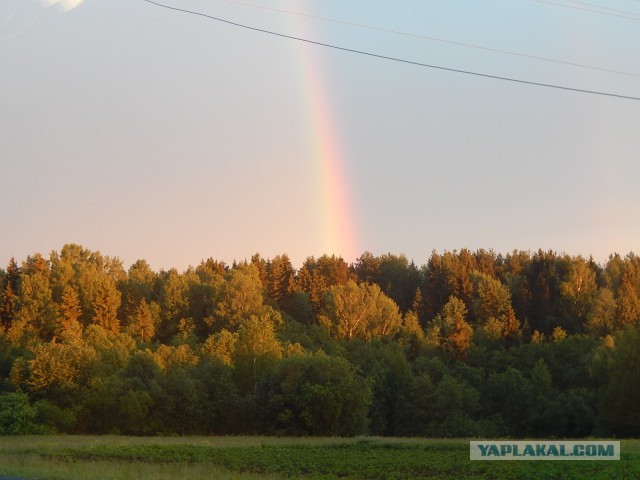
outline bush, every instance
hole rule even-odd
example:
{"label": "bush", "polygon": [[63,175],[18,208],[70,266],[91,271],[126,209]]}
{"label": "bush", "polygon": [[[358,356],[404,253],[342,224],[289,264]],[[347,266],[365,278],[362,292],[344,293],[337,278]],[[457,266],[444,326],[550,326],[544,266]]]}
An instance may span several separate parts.
{"label": "bush", "polygon": [[366,433],[368,412],[371,404],[372,395],[369,383],[357,374],[353,366],[343,358],[330,356],[320,353],[314,355],[300,354],[289,357],[280,362],[276,371],[268,377],[261,386],[258,404],[264,406],[263,414],[266,429],[278,434],[309,435],[329,436],[333,435],[350,436]]}
{"label": "bush", "polygon": [[0,394],[0,435],[18,435],[46,433],[46,428],[36,422],[37,411],[34,407],[30,405],[27,394],[20,392],[13,392]]}

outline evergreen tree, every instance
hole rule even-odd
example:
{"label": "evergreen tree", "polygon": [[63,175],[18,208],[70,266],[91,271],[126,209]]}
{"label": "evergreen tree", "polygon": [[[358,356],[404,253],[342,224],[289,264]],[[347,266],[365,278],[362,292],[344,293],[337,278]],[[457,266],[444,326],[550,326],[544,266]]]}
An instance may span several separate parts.
{"label": "evergreen tree", "polygon": [[636,279],[632,268],[628,267],[623,274],[618,292],[617,306],[618,304],[617,314],[618,320],[621,326],[632,325],[636,325],[640,319],[640,295],[638,292],[640,289],[640,278]]}
{"label": "evergreen tree", "polygon": [[120,321],[118,318],[118,311],[121,301],[121,297],[120,293],[112,282],[107,281],[99,288],[93,308],[94,313],[93,323],[103,328],[108,332],[119,333],[120,329]]}
{"label": "evergreen tree", "polygon": [[18,288],[21,271],[17,263],[14,258],[11,258],[7,267],[4,277],[3,288],[0,297],[0,325],[7,331],[11,325],[14,315],[18,299]]}
{"label": "evergreen tree", "polygon": [[267,286],[268,296],[283,306],[290,299],[294,292],[295,288],[295,272],[288,256],[285,254],[277,256],[267,264]]}
{"label": "evergreen tree", "polygon": [[150,341],[154,338],[157,320],[157,304],[153,303],[150,306],[145,299],[142,299],[134,314],[129,320],[127,327],[127,332],[135,339],[141,343],[145,343]]}
{"label": "evergreen tree", "polygon": [[59,308],[57,327],[57,334],[66,340],[71,340],[81,338],[83,328],[80,320],[82,313],[79,297],[74,288],[70,286],[66,286],[62,298],[62,303]]}

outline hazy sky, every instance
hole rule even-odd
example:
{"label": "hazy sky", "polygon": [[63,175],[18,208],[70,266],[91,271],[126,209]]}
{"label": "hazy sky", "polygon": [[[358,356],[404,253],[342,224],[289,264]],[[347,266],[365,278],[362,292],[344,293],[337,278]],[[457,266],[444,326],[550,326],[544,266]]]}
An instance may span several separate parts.
{"label": "hazy sky", "polygon": [[[403,253],[421,266],[433,251],[486,248],[498,251],[550,249],[571,254],[593,255],[601,263],[613,252],[640,251],[640,102],[512,83],[400,63],[314,46],[151,5],[143,0],[1,0],[0,5],[0,264],[38,252],[46,254],[71,242],[122,259],[126,266],[143,257],[156,269],[194,265],[210,256],[230,263],[260,252],[265,258],[286,252],[298,268],[306,256],[336,253],[351,261],[363,251]],[[636,0],[594,0],[590,1],[476,0],[247,0],[247,4],[218,0],[158,0],[167,5],[307,39],[433,65],[564,86],[640,97],[640,2]],[[424,36],[620,71],[625,75],[433,41]],[[410,36],[321,20],[314,16],[414,34]]]}

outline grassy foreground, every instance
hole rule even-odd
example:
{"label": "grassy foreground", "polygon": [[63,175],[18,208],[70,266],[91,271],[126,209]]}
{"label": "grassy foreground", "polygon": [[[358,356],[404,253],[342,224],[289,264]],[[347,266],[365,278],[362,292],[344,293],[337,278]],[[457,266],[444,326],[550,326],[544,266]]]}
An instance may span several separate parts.
{"label": "grassy foreground", "polygon": [[495,480],[526,479],[581,479],[600,480],[640,478],[640,440],[622,441],[622,457],[620,461],[552,461],[470,462],[469,457],[469,444],[467,440],[453,440],[366,438],[347,439],[333,438],[203,437],[151,437],[145,438],[110,436],[36,436],[32,437],[0,437],[0,474],[39,480],[84,480],[219,479],[250,480],[254,479],[281,480],[294,478],[313,479],[365,479],[376,480],[425,479],[491,479]]}

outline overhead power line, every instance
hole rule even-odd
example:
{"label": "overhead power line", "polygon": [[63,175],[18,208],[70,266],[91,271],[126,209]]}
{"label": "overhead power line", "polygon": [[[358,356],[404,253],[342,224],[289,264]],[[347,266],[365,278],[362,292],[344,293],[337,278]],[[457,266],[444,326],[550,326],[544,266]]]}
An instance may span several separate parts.
{"label": "overhead power line", "polygon": [[487,47],[479,45],[440,38],[438,37],[419,34],[392,29],[320,16],[255,4],[237,0],[222,0],[226,2],[264,10],[293,15],[354,27],[393,34],[443,43],[458,46],[514,56],[565,65],[599,71],[635,77],[640,79],[640,74],[606,68],[574,62],[566,61],[506,50]]}
{"label": "overhead power line", "polygon": [[202,17],[241,28],[292,40],[352,53],[411,65],[474,76],[499,80],[516,83],[595,95],[620,98],[630,100],[640,101],[640,97],[631,96],[600,91],[590,90],[532,81],[513,78],[453,68],[419,62],[340,46],[336,45],[307,39],[272,31],[235,22],[196,11],[189,10],[171,6],[150,0],[141,0],[147,3],[166,9],[183,13]]}
{"label": "overhead power line", "polygon": [[633,12],[607,7],[601,5],[590,3],[585,2],[577,0],[563,0],[566,2],[590,7],[619,13],[634,16],[640,17],[640,13]]}
{"label": "overhead power line", "polygon": [[[631,15],[617,13],[607,12],[595,9],[558,3],[558,2],[547,0],[530,0],[535,2],[549,5],[557,7],[570,9],[589,12],[591,13],[609,16],[639,21],[640,19],[640,15],[636,14],[629,14]],[[602,7],[596,7],[599,8],[604,8]]]}

